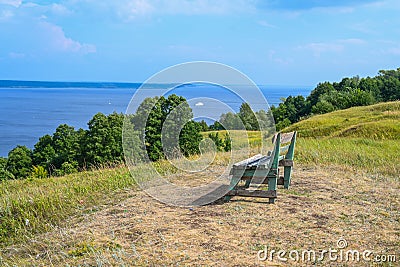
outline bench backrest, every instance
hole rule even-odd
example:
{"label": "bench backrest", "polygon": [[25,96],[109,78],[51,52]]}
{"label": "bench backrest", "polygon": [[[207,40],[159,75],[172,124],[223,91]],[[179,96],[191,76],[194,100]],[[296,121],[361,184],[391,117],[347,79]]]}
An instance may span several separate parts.
{"label": "bench backrest", "polygon": [[[295,142],[296,140],[296,132],[292,132],[288,133],[278,133],[273,136],[272,141],[274,147],[272,151],[268,151],[267,155],[258,154],[249,158],[233,164],[233,169],[243,169],[247,167],[256,167],[259,163],[259,162],[267,159],[272,157],[272,164],[271,168],[276,169],[278,166],[280,160],[284,159],[289,160],[293,160]],[[276,154],[275,151],[279,151]]]}
{"label": "bench backrest", "polygon": [[275,169],[278,168],[279,163],[280,159],[293,160],[294,154],[294,150],[296,139],[297,132],[295,130],[294,132],[284,133],[278,133],[273,136],[272,141],[274,144],[274,149],[272,152],[272,156],[273,156],[271,168]]}

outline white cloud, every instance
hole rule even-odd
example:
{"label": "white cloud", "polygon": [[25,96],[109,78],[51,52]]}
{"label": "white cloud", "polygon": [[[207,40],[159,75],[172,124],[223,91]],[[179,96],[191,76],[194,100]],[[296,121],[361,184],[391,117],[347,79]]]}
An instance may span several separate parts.
{"label": "white cloud", "polygon": [[73,52],[77,53],[77,52],[85,54],[92,53],[96,52],[96,47],[91,44],[82,44],[79,42],[65,36],[65,34],[62,28],[56,25],[46,22],[40,22],[40,26],[46,33],[47,40],[49,44],[54,50],[58,51]]}
{"label": "white cloud", "polygon": [[194,105],[196,106],[204,106],[204,103],[203,102],[199,102]]}
{"label": "white cloud", "polygon": [[23,0],[0,0],[0,4],[6,5],[10,5],[15,7],[17,8],[21,5],[22,1]]}

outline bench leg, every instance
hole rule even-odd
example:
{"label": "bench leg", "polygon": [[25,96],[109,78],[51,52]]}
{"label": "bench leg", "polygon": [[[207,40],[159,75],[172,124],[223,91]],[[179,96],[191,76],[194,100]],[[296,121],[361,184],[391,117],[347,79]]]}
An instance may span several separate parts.
{"label": "bench leg", "polygon": [[269,204],[274,204],[275,202],[275,198],[269,198]]}
{"label": "bench leg", "polygon": [[[268,190],[275,190],[276,192],[277,186],[277,181],[279,174],[277,173],[274,177],[268,178]],[[269,198],[269,202],[270,204],[274,204],[275,202],[275,198]]]}
{"label": "bench leg", "polygon": [[285,166],[284,169],[284,187],[285,189],[289,189],[290,184],[291,180],[291,176],[292,168],[291,166]]}
{"label": "bench leg", "polygon": [[232,196],[224,196],[224,202],[229,202],[231,200]]}
{"label": "bench leg", "polygon": [[[237,176],[233,176],[231,179],[230,183],[229,190],[231,190],[235,189],[237,185],[241,179],[241,177]],[[224,201],[227,202],[231,200],[232,196],[224,196]]]}
{"label": "bench leg", "polygon": [[245,186],[246,189],[249,188],[251,181],[252,180],[246,180],[244,188]]}

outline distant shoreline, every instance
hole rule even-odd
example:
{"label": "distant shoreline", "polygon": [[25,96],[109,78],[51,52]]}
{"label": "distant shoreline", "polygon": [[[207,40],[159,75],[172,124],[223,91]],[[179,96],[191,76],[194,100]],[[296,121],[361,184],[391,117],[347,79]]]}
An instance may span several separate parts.
{"label": "distant shoreline", "polygon": [[142,83],[133,83],[111,82],[70,82],[48,81],[30,81],[8,80],[0,80],[0,88],[19,88],[17,89],[26,88],[139,88]]}
{"label": "distant shoreline", "polygon": [[[140,87],[143,83],[137,82],[83,82],[73,81],[69,82],[59,81],[37,81],[15,80],[0,80],[0,88],[16,88],[20,89],[25,88],[64,88],[62,89],[71,88],[95,88],[99,89],[104,88],[104,89],[111,88],[119,88],[136,89]],[[301,88],[312,88],[315,86],[307,85],[285,85],[263,84],[256,85],[262,87],[279,88],[283,88],[287,89],[292,88],[292,89]],[[167,84],[149,84],[154,86],[159,87]],[[175,86],[180,84],[168,84],[166,85]]]}

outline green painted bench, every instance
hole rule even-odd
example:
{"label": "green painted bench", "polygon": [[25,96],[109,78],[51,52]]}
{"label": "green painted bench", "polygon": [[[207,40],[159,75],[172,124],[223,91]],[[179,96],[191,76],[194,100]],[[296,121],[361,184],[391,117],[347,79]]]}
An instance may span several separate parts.
{"label": "green painted bench", "polygon": [[[296,138],[296,132],[292,132],[288,133],[279,133],[275,135],[272,140],[275,148],[266,155],[259,154],[247,159],[234,164],[230,173],[232,176],[230,184],[230,190],[224,197],[225,201],[229,201],[234,196],[252,197],[269,198],[269,203],[275,203],[275,199],[277,198],[277,185],[283,185],[285,189],[289,188],[291,181],[291,177]],[[283,169],[283,176],[280,176],[280,169]]]}

